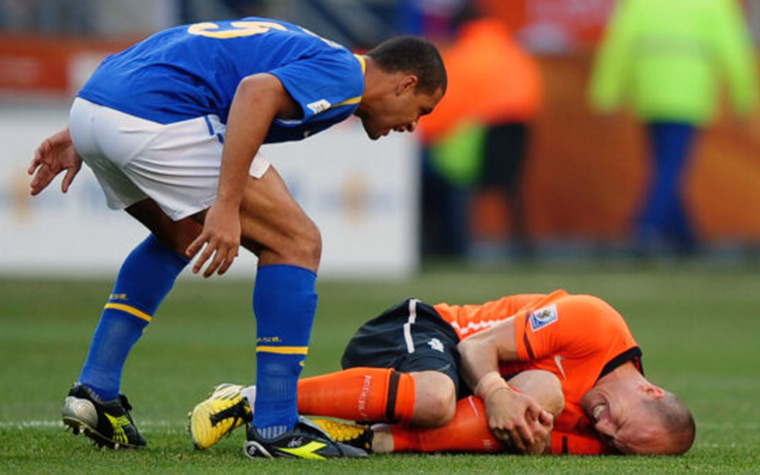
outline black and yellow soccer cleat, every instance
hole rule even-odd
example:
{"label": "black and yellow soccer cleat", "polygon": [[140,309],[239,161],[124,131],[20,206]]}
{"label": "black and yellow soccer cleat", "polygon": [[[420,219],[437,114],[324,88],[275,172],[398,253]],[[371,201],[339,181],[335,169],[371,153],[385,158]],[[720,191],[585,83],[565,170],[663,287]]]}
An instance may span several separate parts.
{"label": "black and yellow soccer cleat", "polygon": [[247,441],[244,446],[244,452],[248,457],[255,458],[263,457],[267,458],[284,457],[320,460],[330,458],[348,458],[367,457],[367,451],[335,441],[319,426],[304,417],[299,417],[297,424],[293,429],[273,439],[262,439],[253,425],[248,425],[247,436]]}
{"label": "black and yellow soccer cleat", "polygon": [[355,447],[370,452],[372,451],[372,442],[374,433],[370,427],[366,425],[361,425],[344,423],[328,419],[312,419],[312,421],[319,426],[335,441]]}
{"label": "black and yellow soccer cleat", "polygon": [[188,415],[189,419],[188,429],[194,446],[200,450],[204,450],[212,446],[235,429],[244,423],[252,422],[252,412],[248,402],[241,394],[243,386],[225,383],[219,385],[214,388],[207,399],[196,405]]}
{"label": "black and yellow soccer cleat", "polygon": [[86,385],[76,382],[66,397],[62,411],[62,417],[64,424],[72,429],[75,435],[83,433],[97,445],[101,447],[105,446],[114,449],[123,447],[132,448],[138,448],[146,445],[146,441],[137,429],[129,412],[132,408],[126,397],[122,395],[111,401],[103,401]]}

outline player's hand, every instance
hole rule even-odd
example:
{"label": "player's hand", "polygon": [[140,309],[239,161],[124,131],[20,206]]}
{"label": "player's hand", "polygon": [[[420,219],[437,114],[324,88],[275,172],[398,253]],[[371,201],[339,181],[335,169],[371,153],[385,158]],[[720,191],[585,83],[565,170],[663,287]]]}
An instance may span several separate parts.
{"label": "player's hand", "polygon": [[544,411],[538,403],[531,397],[511,390],[505,387],[491,393],[485,401],[486,412],[490,429],[494,436],[509,448],[520,453],[526,453],[528,448],[537,445],[536,438],[542,436],[541,431],[533,421],[538,421]]}
{"label": "player's hand", "polygon": [[530,445],[526,446],[525,454],[534,455],[549,453],[551,446],[551,434],[553,427],[554,416],[546,410],[542,410],[537,419],[532,419],[528,420],[529,428],[534,437],[534,443]]}
{"label": "player's hand", "polygon": [[66,172],[62,184],[62,192],[66,193],[78,172],[81,168],[82,160],[76,151],[71,140],[68,127],[44,140],[37,148],[33,159],[27,171],[29,175],[34,175],[30,185],[30,192],[33,197],[43,191],[58,174],[65,170]]}
{"label": "player's hand", "polygon": [[216,203],[207,211],[202,232],[188,247],[186,251],[187,257],[192,258],[203,248],[202,252],[193,266],[193,273],[199,273],[206,262],[211,259],[202,276],[209,278],[215,271],[220,275],[224,274],[237,256],[241,239],[241,228],[239,210],[233,207],[226,207]]}

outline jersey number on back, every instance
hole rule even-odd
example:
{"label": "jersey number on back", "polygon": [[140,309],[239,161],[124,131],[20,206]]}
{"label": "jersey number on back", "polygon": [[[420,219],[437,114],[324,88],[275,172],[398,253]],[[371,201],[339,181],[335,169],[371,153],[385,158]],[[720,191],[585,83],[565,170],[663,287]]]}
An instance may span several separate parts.
{"label": "jersey number on back", "polygon": [[234,38],[266,33],[271,29],[286,30],[284,26],[274,22],[254,21],[237,21],[229,23],[232,28],[226,29],[221,29],[216,23],[210,22],[197,23],[189,26],[188,33],[211,38],[223,39]]}

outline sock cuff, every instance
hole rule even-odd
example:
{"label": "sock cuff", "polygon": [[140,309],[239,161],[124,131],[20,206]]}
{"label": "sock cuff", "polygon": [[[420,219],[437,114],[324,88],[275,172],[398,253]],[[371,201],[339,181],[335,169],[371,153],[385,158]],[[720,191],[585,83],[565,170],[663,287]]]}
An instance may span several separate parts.
{"label": "sock cuff", "polygon": [[267,265],[258,266],[257,273],[271,273],[289,275],[301,275],[304,277],[310,277],[316,280],[317,273],[307,268],[290,264],[271,264]]}
{"label": "sock cuff", "polygon": [[388,384],[388,398],[386,408],[386,416],[389,421],[408,422],[412,419],[415,401],[415,394],[416,390],[414,378],[411,374],[395,371],[391,371]]}
{"label": "sock cuff", "polygon": [[315,290],[316,274],[308,269],[289,265],[273,265],[260,268],[256,278],[253,296],[253,307],[257,323],[257,344],[267,341],[278,346],[308,346],[318,300]]}

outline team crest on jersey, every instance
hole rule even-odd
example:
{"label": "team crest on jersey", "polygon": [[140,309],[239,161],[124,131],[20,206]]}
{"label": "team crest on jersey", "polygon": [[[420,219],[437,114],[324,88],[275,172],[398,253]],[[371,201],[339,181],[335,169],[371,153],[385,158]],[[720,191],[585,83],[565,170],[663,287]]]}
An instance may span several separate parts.
{"label": "team crest on jersey", "polygon": [[315,115],[330,108],[331,106],[330,102],[324,99],[322,99],[308,104],[307,106]]}
{"label": "team crest on jersey", "polygon": [[529,319],[531,328],[534,332],[549,325],[557,321],[558,319],[558,315],[556,305],[551,305],[537,310],[532,313]]}

